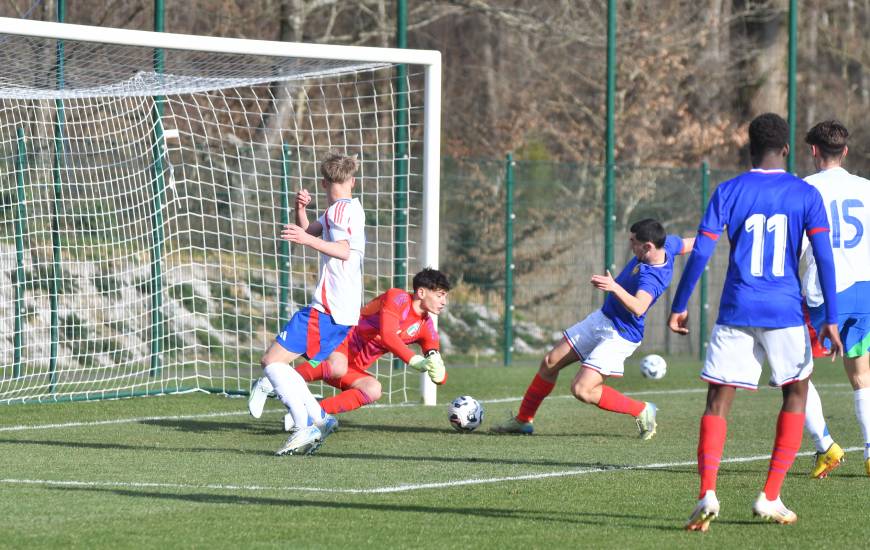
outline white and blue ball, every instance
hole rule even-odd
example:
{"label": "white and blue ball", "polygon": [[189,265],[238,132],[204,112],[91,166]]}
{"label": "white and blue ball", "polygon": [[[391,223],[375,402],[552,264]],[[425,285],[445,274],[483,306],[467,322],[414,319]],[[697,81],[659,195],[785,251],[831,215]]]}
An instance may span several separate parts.
{"label": "white and blue ball", "polygon": [[640,369],[643,376],[648,379],[657,380],[661,379],[667,374],[667,364],[664,358],[659,355],[651,354],[642,358],[640,365]]}
{"label": "white and blue ball", "polygon": [[474,398],[466,395],[458,397],[451,402],[448,406],[448,419],[455,430],[462,432],[471,432],[480,426],[483,421],[484,414],[484,410],[481,404]]}

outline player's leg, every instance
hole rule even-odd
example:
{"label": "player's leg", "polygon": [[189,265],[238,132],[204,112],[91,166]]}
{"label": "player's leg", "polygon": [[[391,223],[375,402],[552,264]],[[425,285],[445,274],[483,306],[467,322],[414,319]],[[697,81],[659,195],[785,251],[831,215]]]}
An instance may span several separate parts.
{"label": "player's leg", "polygon": [[[830,434],[824,416],[821,401],[814,385],[810,382],[808,390],[805,414],[805,428],[810,435],[816,448],[816,454],[814,464],[810,474],[812,478],[822,479],[841,464],[844,454],[840,446],[836,444]],[[818,330],[825,322],[825,306],[810,308],[804,303],[803,307],[805,324],[808,330],[811,355],[815,358],[825,357],[828,351],[818,339]]]}
{"label": "player's leg", "polygon": [[308,382],[320,380],[339,379],[347,372],[349,352],[349,334],[334,351],[332,351],[327,359],[319,362],[315,361],[308,361],[296,367],[297,372]]}
{"label": "player's leg", "polygon": [[814,465],[810,473],[811,477],[818,479],[824,478],[842,463],[844,455],[842,448],[834,442],[829,432],[824,416],[820,397],[813,383],[809,380],[805,416],[805,428],[813,440],[816,450]]}
{"label": "player's leg", "polygon": [[777,422],[775,438],[766,482],[763,490],[753,506],[753,512],[764,519],[783,524],[795,523],[797,515],[783,505],[780,495],[783,482],[800,448],[805,420],[805,410],[810,377],[813,369],[813,363],[808,344],[809,336],[805,326],[776,329],[757,329],[759,340],[765,351],[771,371],[770,385],[782,388],[783,402]]}
{"label": "player's leg", "polygon": [[712,331],[704,365],[700,377],[709,384],[705,408],[700,424],[697,453],[700,484],[698,502],[685,526],[687,530],[706,531],[719,512],[719,503],[716,493],[719,467],[727,435],[727,418],[738,388],[755,390],[761,373],[763,357],[763,350],[756,343],[755,337],[749,329],[716,324]]}
{"label": "player's leg", "polygon": [[342,413],[357,409],[363,406],[377,401],[382,396],[382,387],[379,381],[369,373],[348,367],[345,374],[339,379],[330,379],[326,383],[343,390],[335,396],[327,398],[321,401],[320,406],[329,414]]}
{"label": "player's leg", "polygon": [[870,477],[870,354],[865,353],[858,357],[844,357],[844,364],[847,375],[854,391],[854,399],[855,413],[861,428],[865,444],[864,457],[865,471]]}
{"label": "player's leg", "polygon": [[498,433],[532,434],[534,417],[543,400],[552,392],[560,370],[571,364],[576,363],[580,358],[575,350],[567,339],[563,339],[542,358],[538,371],[525,392],[517,416],[512,415],[503,423],[492,427],[491,432]]}

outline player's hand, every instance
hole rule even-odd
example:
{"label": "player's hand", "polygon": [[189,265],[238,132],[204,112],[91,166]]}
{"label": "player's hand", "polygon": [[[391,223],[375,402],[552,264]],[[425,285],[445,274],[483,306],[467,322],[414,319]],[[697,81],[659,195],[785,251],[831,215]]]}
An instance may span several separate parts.
{"label": "player's hand", "polygon": [[598,289],[604,291],[609,292],[614,290],[616,285],[615,281],[612,276],[608,269],[604,275],[593,275],[590,282],[594,286]]}
{"label": "player's hand", "polygon": [[428,359],[420,355],[414,355],[407,364],[409,367],[414,369],[421,373],[427,370],[428,363]]}
{"label": "player's hand", "polygon": [[678,334],[685,335],[689,334],[688,323],[688,314],[687,310],[682,312],[672,312],[668,321],[668,326],[670,330]]}
{"label": "player's hand", "polygon": [[434,384],[440,385],[445,384],[447,377],[446,367],[440,353],[436,350],[432,350],[427,353],[426,362],[427,360],[426,370],[428,375]]}
{"label": "player's hand", "polygon": [[830,341],[830,345],[826,354],[830,355],[833,362],[838,357],[844,357],[844,347],[840,337],[838,326],[836,323],[826,324],[823,325],[818,337],[818,342],[824,342],[826,338]]}
{"label": "player's hand", "polygon": [[296,194],[295,203],[296,209],[300,210],[304,210],[310,202],[311,202],[312,198],[308,190],[304,189],[300,189]]}
{"label": "player's hand", "polygon": [[301,244],[307,244],[313,237],[306,232],[302,227],[294,224],[285,224],[281,234],[281,238],[288,241]]}

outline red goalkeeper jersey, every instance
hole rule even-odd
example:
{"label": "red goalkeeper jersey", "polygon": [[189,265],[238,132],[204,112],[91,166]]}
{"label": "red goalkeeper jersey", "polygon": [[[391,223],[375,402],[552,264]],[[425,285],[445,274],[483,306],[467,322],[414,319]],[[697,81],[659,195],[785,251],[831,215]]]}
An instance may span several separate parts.
{"label": "red goalkeeper jersey", "polygon": [[412,307],[412,295],[403,289],[393,288],[373,299],[362,308],[358,325],[354,327],[345,340],[346,349],[350,366],[357,369],[365,370],[385,353],[390,352],[407,363],[415,353],[407,345],[418,342],[424,351],[439,350],[439,339],[433,321],[425,311],[422,316],[417,314]]}

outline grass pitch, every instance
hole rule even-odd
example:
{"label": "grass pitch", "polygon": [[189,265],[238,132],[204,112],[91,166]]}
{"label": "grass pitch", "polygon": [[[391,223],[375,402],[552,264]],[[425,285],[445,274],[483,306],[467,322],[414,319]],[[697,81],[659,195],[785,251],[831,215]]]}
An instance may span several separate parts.
{"label": "grass pitch", "polygon": [[[280,404],[272,400],[261,420],[248,417],[244,400],[198,394],[73,404],[19,405],[4,407],[0,427],[3,471],[0,482],[0,547],[144,548],[148,547],[441,548],[460,545],[483,548],[644,547],[776,547],[851,546],[870,537],[866,506],[870,485],[859,449],[847,453],[848,462],[823,482],[807,478],[813,457],[800,456],[784,486],[783,501],[800,516],[795,526],[765,524],[751,517],[751,505],[764,483],[780,399],[779,391],[740,392],[732,411],[718,491],[723,510],[708,534],[686,533],[681,528],[696,501],[698,482],[695,465],[698,423],[707,387],[697,379],[698,361],[671,358],[668,377],[655,383],[641,378],[635,359],[614,387],[660,406],[658,435],[649,442],[638,441],[633,419],[581,404],[568,396],[568,385],[575,371],[568,368],[537,416],[534,436],[495,436],[487,428],[516,409],[535,368],[452,368],[437,407],[403,406],[369,407],[340,416],[340,428],[314,457],[275,457],[272,453],[282,442]],[[815,376],[833,436],[846,449],[863,445],[842,366],[820,361]],[[485,401],[484,427],[471,434],[454,433],[446,419],[445,402],[464,393]],[[801,451],[813,451],[806,437]]]}

